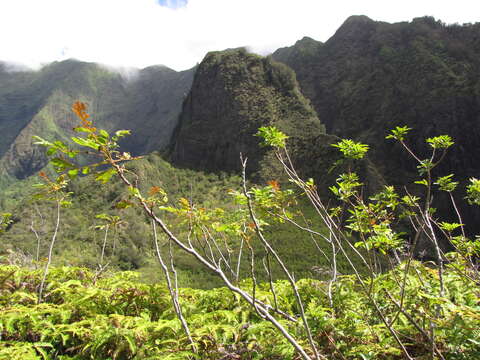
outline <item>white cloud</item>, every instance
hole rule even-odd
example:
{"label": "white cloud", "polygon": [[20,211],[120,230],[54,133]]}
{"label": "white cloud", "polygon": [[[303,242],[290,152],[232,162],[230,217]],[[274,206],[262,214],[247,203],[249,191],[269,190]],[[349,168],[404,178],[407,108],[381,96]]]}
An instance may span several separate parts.
{"label": "white cloud", "polygon": [[476,1],[458,0],[454,2],[441,0],[405,0],[401,2],[374,0],[340,0],[336,2],[317,0],[190,0],[185,6],[176,8],[175,4],[183,1],[165,0],[172,8],[160,6],[158,0],[0,0],[0,31],[2,38],[0,53],[0,60],[36,66],[40,64],[72,57],[81,60],[99,62],[113,66],[140,67],[156,64],[164,64],[178,70],[189,68],[199,62],[208,51],[243,46],[247,46],[260,53],[272,51],[279,47],[290,45],[305,35],[325,42],[349,15],[365,14],[373,19],[391,22],[408,21],[417,16],[431,15],[448,23],[476,22],[479,7]]}

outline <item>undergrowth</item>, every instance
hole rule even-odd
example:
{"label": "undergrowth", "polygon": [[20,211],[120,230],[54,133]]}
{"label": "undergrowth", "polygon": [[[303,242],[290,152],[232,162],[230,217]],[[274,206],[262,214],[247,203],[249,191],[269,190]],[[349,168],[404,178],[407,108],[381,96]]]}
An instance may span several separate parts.
{"label": "undergrowth", "polygon": [[[1,265],[0,322],[0,359],[23,360],[78,359],[299,359],[292,346],[266,321],[260,319],[251,307],[226,288],[207,290],[184,288],[180,290],[180,302],[199,350],[198,354],[193,353],[171,306],[168,290],[163,283],[150,285],[139,282],[134,272],[121,272],[96,280],[94,272],[84,268],[63,267],[50,269],[42,303],[37,305],[37,291],[42,275],[41,271]],[[402,355],[393,339],[352,276],[342,276],[333,288],[333,309],[326,295],[326,282],[304,279],[297,283],[306,307],[306,314],[320,352],[332,358],[345,359],[401,359]],[[480,306],[477,289],[470,287],[454,269],[447,266],[444,276],[446,293],[444,298],[439,298],[437,272],[426,265],[416,262],[411,265],[405,290],[405,311],[421,325],[423,319],[432,318],[437,304],[441,304],[445,315],[436,322],[437,345],[447,359],[474,359],[480,356]],[[397,331],[412,355],[418,360],[429,357],[429,344],[389,300],[387,296],[398,296],[397,277],[403,276],[404,263],[395,269],[376,278],[373,284],[375,297],[388,320],[395,322]],[[292,315],[298,312],[293,292],[285,281],[274,283],[280,307]],[[267,285],[260,285],[256,295],[267,303],[274,304]],[[292,333],[301,334],[303,330],[299,323],[283,322]],[[245,281],[242,286],[247,289],[252,285]]]}

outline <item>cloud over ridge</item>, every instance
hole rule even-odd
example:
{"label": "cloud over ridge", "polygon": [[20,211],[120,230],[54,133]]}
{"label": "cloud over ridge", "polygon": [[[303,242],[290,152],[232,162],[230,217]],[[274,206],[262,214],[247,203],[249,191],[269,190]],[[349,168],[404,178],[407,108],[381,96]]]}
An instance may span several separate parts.
{"label": "cloud over ridge", "polygon": [[206,52],[242,46],[247,46],[256,52],[264,54],[283,46],[288,46],[304,36],[326,41],[349,15],[364,14],[375,20],[390,21],[408,21],[417,16],[431,15],[448,23],[476,22],[476,1],[458,0],[454,3],[442,0],[388,2],[377,0],[345,0],[334,4],[318,0],[122,0],[1,0],[0,5],[0,31],[3,35],[0,60],[36,67],[48,62],[70,58],[103,63],[114,66],[131,67],[144,67],[155,64],[163,64],[178,70],[190,68],[202,59]]}

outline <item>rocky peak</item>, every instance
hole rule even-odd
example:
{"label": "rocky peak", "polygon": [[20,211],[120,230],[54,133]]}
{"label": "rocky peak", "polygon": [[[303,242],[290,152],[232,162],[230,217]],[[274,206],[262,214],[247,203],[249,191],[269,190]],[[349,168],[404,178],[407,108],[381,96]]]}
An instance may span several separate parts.
{"label": "rocky peak", "polygon": [[265,150],[259,147],[259,139],[253,136],[261,126],[275,125],[294,137],[301,138],[324,130],[309,103],[300,92],[293,71],[284,65],[267,58],[248,53],[245,49],[234,49],[225,51],[209,53],[198,67],[191,90],[184,104],[174,142],[172,156],[173,161],[179,165],[213,171],[219,170],[228,171],[238,171],[240,167],[239,154],[249,157],[249,170],[258,170],[259,162],[265,154]]}
{"label": "rocky peak", "polygon": [[326,43],[339,42],[346,42],[354,44],[359,44],[367,40],[375,31],[379,23],[373,20],[366,16],[361,15],[359,16],[351,16],[348,18],[346,20],[335,33]]}

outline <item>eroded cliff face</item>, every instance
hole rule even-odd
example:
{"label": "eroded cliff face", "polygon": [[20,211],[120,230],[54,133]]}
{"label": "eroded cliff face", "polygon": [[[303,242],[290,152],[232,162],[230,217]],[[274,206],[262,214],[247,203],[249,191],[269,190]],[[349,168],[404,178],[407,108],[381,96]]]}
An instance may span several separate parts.
{"label": "eroded cliff face", "polygon": [[31,175],[46,164],[46,158],[41,150],[33,144],[32,136],[36,135],[51,139],[64,139],[73,133],[72,128],[77,125],[71,110],[71,106],[74,101],[82,101],[88,104],[98,126],[110,129],[118,122],[118,115],[112,103],[116,100],[124,98],[125,94],[120,75],[106,70],[94,64],[68,60],[53,63],[36,72],[22,72],[10,74],[13,78],[10,84],[2,84],[2,92],[0,92],[0,129],[5,135],[1,142],[0,155],[0,166],[3,171],[2,176],[7,174],[14,179],[22,179]]}
{"label": "eroded cliff face", "polygon": [[164,66],[153,66],[141,70],[136,78],[125,86],[128,94],[124,116],[119,126],[128,129],[132,129],[132,135],[125,139],[124,144],[130,152],[137,154],[146,154],[156,150],[163,150],[170,144],[173,132],[177,125],[183,102],[189,92],[193,79],[195,68],[184,71],[178,72]]}
{"label": "eroded cliff face", "polygon": [[179,124],[174,137],[172,160],[177,164],[188,167],[210,171],[222,170],[238,172],[240,168],[239,153],[248,158],[249,171],[259,170],[259,162],[267,151],[259,146],[259,139],[254,136],[260,126],[275,125],[294,139],[306,140],[324,132],[324,128],[309,103],[300,92],[293,71],[284,65],[274,62],[270,59],[247,53],[244,49],[236,49],[209,53],[198,67],[190,92],[183,106]]}

